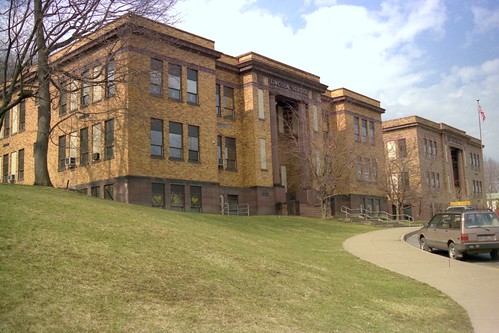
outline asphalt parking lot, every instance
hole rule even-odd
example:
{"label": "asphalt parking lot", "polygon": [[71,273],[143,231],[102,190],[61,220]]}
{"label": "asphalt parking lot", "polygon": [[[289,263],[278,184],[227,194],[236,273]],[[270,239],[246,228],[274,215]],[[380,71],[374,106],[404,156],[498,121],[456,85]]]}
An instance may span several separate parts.
{"label": "asphalt parking lot", "polygon": [[[465,261],[473,264],[482,265],[494,268],[499,269],[499,260],[491,260],[490,255],[488,254],[480,254],[476,255],[471,255],[467,257]],[[407,238],[406,241],[409,244],[419,248],[418,233]],[[435,250],[435,251],[431,252],[436,255],[444,256],[445,257],[449,257],[446,251]]]}

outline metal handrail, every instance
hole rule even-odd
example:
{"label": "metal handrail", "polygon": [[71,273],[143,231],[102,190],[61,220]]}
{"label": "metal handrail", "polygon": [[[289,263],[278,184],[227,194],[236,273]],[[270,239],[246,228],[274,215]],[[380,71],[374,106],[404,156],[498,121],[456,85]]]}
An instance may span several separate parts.
{"label": "metal handrail", "polygon": [[[390,222],[397,221],[397,214],[391,214],[387,212],[383,211],[374,212],[364,208],[353,209],[345,206],[341,206],[341,212],[345,214],[345,218],[348,218],[353,215],[357,216],[365,220],[392,221]],[[403,217],[402,221],[409,221],[410,225],[413,221],[414,223],[414,218],[407,214],[399,214],[398,217]]]}
{"label": "metal handrail", "polygon": [[231,212],[236,212],[236,216],[244,215],[249,216],[249,212],[250,212],[249,208],[249,204],[245,204],[229,205],[229,203],[225,203],[222,211],[222,215],[231,215]]}

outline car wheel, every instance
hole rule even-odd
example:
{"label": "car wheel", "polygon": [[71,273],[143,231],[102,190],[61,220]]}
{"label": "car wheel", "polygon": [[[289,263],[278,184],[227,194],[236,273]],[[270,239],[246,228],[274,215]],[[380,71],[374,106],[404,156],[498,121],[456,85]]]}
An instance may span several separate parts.
{"label": "car wheel", "polygon": [[450,242],[448,246],[448,252],[449,258],[456,260],[461,258],[459,257],[461,257],[459,252],[456,248],[454,243]]}
{"label": "car wheel", "polygon": [[491,259],[493,260],[497,260],[499,257],[499,250],[497,249],[493,250],[490,253]]}
{"label": "car wheel", "polygon": [[421,237],[420,237],[419,241],[420,249],[426,251],[431,251],[431,250],[428,246],[426,242],[426,240],[424,236],[423,236]]}

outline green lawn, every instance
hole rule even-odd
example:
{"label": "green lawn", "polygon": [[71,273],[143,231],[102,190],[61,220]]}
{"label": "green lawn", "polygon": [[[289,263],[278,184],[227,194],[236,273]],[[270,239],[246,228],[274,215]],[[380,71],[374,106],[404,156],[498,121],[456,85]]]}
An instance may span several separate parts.
{"label": "green lawn", "polygon": [[64,191],[45,188],[0,185],[0,332],[7,332],[355,332],[472,332],[471,324],[464,310],[442,293],[428,286],[379,268],[356,258],[342,249],[342,242],[351,235],[374,230],[370,227],[340,222],[292,217],[233,217],[173,212],[106,201]]}

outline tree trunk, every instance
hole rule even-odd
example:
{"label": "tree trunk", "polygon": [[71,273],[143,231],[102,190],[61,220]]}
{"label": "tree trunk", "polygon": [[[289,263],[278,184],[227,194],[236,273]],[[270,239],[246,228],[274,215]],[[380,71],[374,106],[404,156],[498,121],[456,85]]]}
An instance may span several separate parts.
{"label": "tree trunk", "polygon": [[34,158],[35,180],[34,185],[47,186],[52,186],[48,170],[48,147],[51,117],[50,110],[50,81],[49,76],[48,53],[44,32],[42,6],[42,0],[34,0],[34,16],[36,31],[36,43],[38,51],[38,63],[37,77],[39,85],[37,98],[38,104],[38,116],[37,137],[34,150]]}

